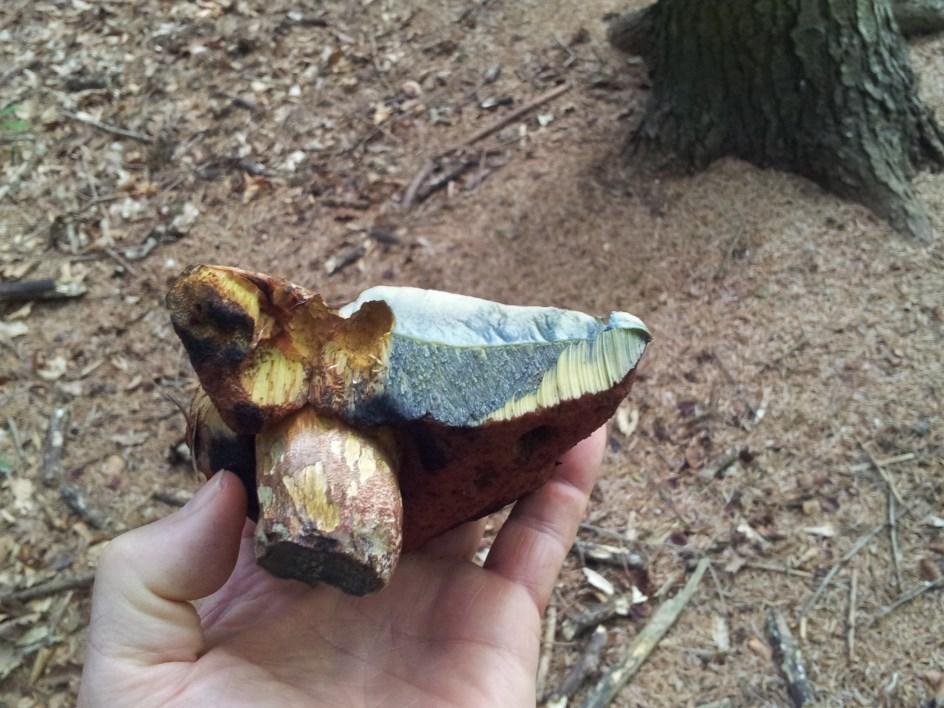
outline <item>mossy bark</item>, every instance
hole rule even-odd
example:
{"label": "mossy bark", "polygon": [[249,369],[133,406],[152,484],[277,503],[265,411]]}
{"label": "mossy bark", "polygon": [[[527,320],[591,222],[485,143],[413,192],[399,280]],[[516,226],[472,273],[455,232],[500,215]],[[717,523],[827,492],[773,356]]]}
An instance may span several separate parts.
{"label": "mossy bark", "polygon": [[814,180],[830,191],[868,206],[899,230],[926,240],[933,236],[932,224],[910,185],[917,169],[944,167],[944,135],[927,106],[918,97],[906,47],[888,0],[661,0],[648,8],[620,19],[611,26],[610,38],[615,47],[644,56],[654,86],[648,108],[627,146],[633,154],[643,151],[660,159],[663,165],[700,169],[721,156],[734,155],[758,165],[794,171]]}

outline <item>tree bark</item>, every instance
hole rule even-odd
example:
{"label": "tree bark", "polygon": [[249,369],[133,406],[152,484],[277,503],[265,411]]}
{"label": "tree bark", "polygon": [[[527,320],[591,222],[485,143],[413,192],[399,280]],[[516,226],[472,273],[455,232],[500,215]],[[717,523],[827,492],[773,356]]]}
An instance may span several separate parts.
{"label": "tree bark", "polygon": [[893,7],[895,17],[903,36],[910,37],[944,31],[944,0],[896,0]]}
{"label": "tree bark", "polygon": [[758,165],[798,172],[838,195],[863,203],[901,231],[928,241],[935,232],[910,183],[918,169],[944,167],[944,135],[927,106],[918,98],[916,80],[909,63],[907,47],[897,25],[889,0],[714,0],[710,2],[662,0],[616,21],[609,27],[612,45],[643,56],[649,68],[653,88],[648,108],[627,146],[630,153],[648,152],[663,167],[701,168],[724,155],[733,155]]}

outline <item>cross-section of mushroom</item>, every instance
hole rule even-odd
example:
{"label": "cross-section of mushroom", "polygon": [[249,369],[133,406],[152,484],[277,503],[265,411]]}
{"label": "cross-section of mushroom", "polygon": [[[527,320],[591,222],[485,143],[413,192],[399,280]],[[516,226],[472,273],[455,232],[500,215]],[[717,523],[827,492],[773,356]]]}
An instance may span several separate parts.
{"label": "cross-section of mushroom", "polygon": [[197,266],[175,280],[167,299],[172,321],[203,386],[191,408],[190,437],[199,469],[209,476],[225,466],[239,473],[259,511],[255,545],[259,562],[277,575],[332,584],[350,593],[363,594],[381,588],[392,574],[401,550],[412,550],[451,528],[501,508],[544,484],[560,455],[608,419],[630,389],[636,367],[649,341],[648,329],[635,316],[614,311],[605,322],[578,312],[552,308],[509,306],[466,296],[404,287],[375,287],[335,312],[315,293],[276,278],[227,267]]}

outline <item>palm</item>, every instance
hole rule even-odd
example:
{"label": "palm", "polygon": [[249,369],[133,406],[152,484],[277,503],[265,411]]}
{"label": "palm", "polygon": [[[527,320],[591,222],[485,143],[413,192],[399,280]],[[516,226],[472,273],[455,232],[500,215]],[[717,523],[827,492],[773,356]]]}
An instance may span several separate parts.
{"label": "palm", "polygon": [[470,523],[431,542],[423,551],[405,555],[387,588],[373,595],[357,599],[328,587],[315,587],[273,577],[256,565],[248,523],[238,543],[247,504],[241,483],[233,474],[217,475],[183,511],[113,540],[100,562],[93,599],[91,628],[79,702],[81,706],[162,705],[391,705],[534,706],[540,620],[596,478],[604,437],[600,431],[565,455],[552,480],[517,504],[495,539],[483,568],[468,560],[481,539],[481,526]]}
{"label": "palm", "polygon": [[[533,705],[540,618],[531,595],[521,586],[465,560],[417,554],[404,558],[391,584],[382,592],[366,598],[352,598],[330,588],[310,589],[300,583],[275,579],[254,565],[250,543],[245,541],[236,571],[223,589],[200,606],[208,650],[195,665],[188,691],[207,701],[225,696],[255,704],[268,701],[280,705],[322,703],[345,705],[429,705],[437,702],[464,705]],[[245,687],[256,687],[258,695],[247,695]]]}

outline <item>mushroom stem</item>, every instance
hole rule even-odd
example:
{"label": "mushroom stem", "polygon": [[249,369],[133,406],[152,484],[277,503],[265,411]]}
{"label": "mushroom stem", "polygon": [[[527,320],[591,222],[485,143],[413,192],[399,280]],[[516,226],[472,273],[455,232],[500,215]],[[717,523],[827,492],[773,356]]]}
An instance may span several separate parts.
{"label": "mushroom stem", "polygon": [[247,515],[255,521],[258,516],[258,505],[256,496],[254,436],[236,434],[222,419],[217,409],[203,390],[199,389],[192,400],[187,417],[187,440],[191,453],[194,468],[208,479],[221,470],[228,470],[236,474],[242,481],[247,493]]}
{"label": "mushroom stem", "polygon": [[325,582],[351,594],[362,595],[381,589],[388,581],[398,561],[402,543],[402,503],[395,470],[398,462],[395,443],[381,431],[370,433],[354,429],[338,419],[319,415],[307,405],[256,436],[257,490],[260,506],[255,545],[258,562],[275,575],[301,580],[311,584]]}

